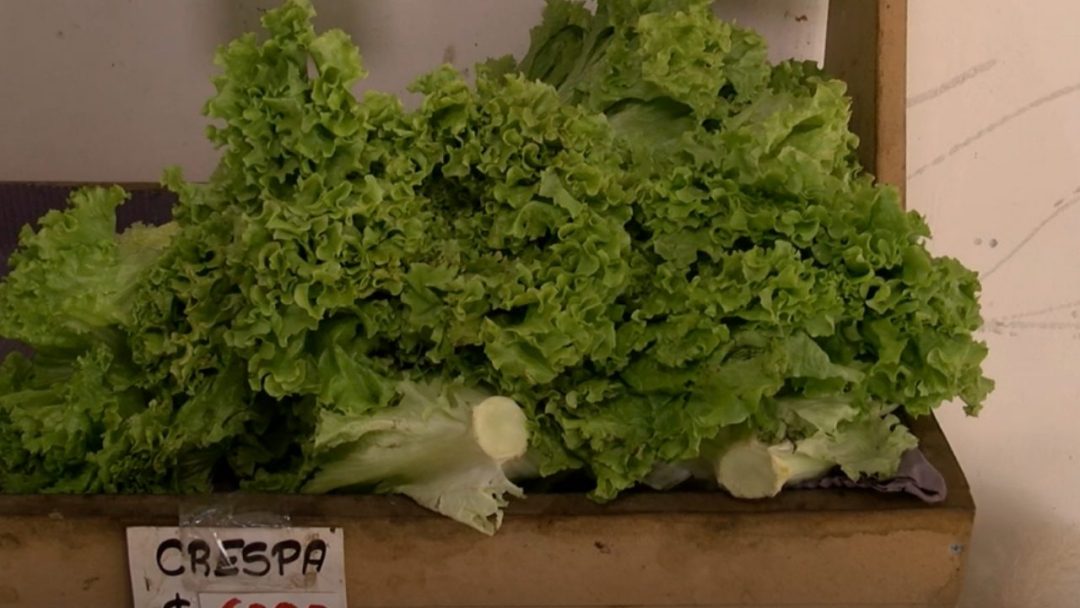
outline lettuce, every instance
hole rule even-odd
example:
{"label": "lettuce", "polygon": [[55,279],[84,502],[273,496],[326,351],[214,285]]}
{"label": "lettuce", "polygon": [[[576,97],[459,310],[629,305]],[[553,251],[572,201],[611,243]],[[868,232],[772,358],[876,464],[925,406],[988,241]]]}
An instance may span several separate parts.
{"label": "lettuce", "polygon": [[[0,286],[0,333],[38,349],[32,361],[13,356],[0,369],[0,478],[6,491],[204,491],[216,486],[279,491],[395,491],[489,533],[497,526],[505,496],[519,494],[513,478],[580,469],[596,482],[591,497],[605,501],[642,482],[663,487],[702,470],[739,495],[770,495],[787,483],[838,465],[849,476],[888,477],[914,440],[901,422],[959,396],[974,415],[993,385],[980,371],[987,349],[972,336],[981,325],[978,277],[956,260],[931,256],[924,219],[902,209],[896,189],[878,184],[857,163],[845,86],[804,61],[769,64],[761,36],[714,18],[707,0],[600,0],[594,13],[569,0],[551,0],[521,62],[507,57],[478,66],[474,83],[447,65],[420,76],[411,88],[422,100],[411,110],[390,94],[351,92],[365,72],[355,45],[340,31],[315,32],[308,0],[287,0],[262,18],[266,36],[245,35],[219,50],[213,96],[204,107],[221,160],[208,183],[190,183],[173,167],[162,180],[179,198],[170,225],[115,231],[115,211],[126,196],[119,188],[78,190],[68,206],[25,232],[10,275]],[[528,435],[528,458],[503,463],[468,433],[473,402],[454,392],[480,390],[519,403],[525,419],[487,432],[498,440]]]}
{"label": "lettuce", "polygon": [[888,476],[903,451],[870,428],[884,419],[880,403],[900,405],[908,415],[922,415],[958,396],[974,414],[993,385],[980,372],[987,348],[971,336],[980,325],[977,276],[953,259],[932,257],[924,247],[930,231],[918,214],[903,212],[896,190],[874,183],[855,161],[856,138],[848,129],[850,111],[844,85],[804,61],[769,65],[758,34],[715,20],[706,1],[601,2],[593,16],[573,2],[551,1],[519,70],[554,86],[564,100],[605,114],[628,160],[633,215],[624,228],[635,237],[631,257],[635,281],[624,293],[627,311],[617,323],[616,382],[606,386],[604,397],[590,396],[584,408],[571,390],[565,403],[547,405],[576,457],[586,462],[598,479],[596,498],[611,498],[663,464],[699,457],[702,443],[713,440],[731,425],[747,425],[768,444],[789,439],[776,403],[784,399],[842,397],[869,422],[856,440],[883,451],[882,465],[845,469],[852,475]]}

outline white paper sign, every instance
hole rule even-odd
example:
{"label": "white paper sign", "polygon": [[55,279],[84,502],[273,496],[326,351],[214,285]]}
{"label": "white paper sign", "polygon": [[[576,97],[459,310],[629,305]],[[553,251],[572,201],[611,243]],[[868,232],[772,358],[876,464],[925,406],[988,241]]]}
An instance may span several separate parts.
{"label": "white paper sign", "polygon": [[129,564],[135,608],[346,608],[344,573],[343,534],[341,528],[214,528],[132,527],[127,530]]}

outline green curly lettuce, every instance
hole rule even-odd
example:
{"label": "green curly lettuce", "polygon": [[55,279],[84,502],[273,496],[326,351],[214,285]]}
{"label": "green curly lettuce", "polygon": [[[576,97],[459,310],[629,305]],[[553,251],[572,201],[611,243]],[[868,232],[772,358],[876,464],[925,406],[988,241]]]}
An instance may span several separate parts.
{"label": "green curly lettuce", "polygon": [[[351,92],[366,74],[356,47],[340,30],[316,33],[308,0],[287,0],[262,18],[266,36],[244,35],[218,51],[214,94],[204,108],[221,161],[207,183],[189,183],[175,167],[162,180],[179,197],[170,225],[115,233],[115,210],[125,197],[121,190],[84,189],[25,236],[0,291],[0,333],[37,348],[32,362],[13,356],[0,367],[0,427],[3,489],[95,491],[227,487],[287,491],[361,487],[400,492],[488,532],[497,524],[504,494],[515,494],[512,476],[481,457],[460,468],[422,470],[447,444],[411,414],[435,410],[461,432],[466,411],[430,397],[416,413],[402,408],[401,387],[423,382],[485,389],[521,404],[530,441],[529,475],[580,469],[596,482],[591,497],[605,501],[679,463],[714,460],[737,444],[721,485],[743,494],[769,494],[791,480],[835,466],[851,476],[888,477],[913,439],[901,422],[958,397],[976,414],[993,384],[980,371],[987,348],[972,336],[981,325],[978,276],[957,261],[929,254],[927,224],[858,165],[845,86],[808,62],[769,63],[761,36],[715,18],[707,0],[600,0],[594,12],[569,0],[551,0],[521,62],[506,57],[478,66],[474,83],[446,65],[418,77],[411,88],[421,99],[412,109],[390,94]],[[74,447],[47,454],[44,446],[61,441]],[[355,433],[341,445],[326,440],[351,429]],[[401,433],[379,431],[396,419]]]}

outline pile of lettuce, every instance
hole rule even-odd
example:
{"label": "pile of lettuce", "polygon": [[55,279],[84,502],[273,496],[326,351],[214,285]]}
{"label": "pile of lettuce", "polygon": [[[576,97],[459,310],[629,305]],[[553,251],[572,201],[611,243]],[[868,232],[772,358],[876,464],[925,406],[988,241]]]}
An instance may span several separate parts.
{"label": "pile of lettuce", "polygon": [[987,351],[971,334],[981,326],[977,276],[956,261],[927,253],[928,226],[858,165],[844,85],[805,62],[769,63],[761,36],[714,18],[708,0],[600,0],[595,13],[569,0],[551,0],[524,59],[496,59],[477,67],[474,83],[447,65],[420,77],[411,88],[423,98],[412,110],[391,94],[351,92],[365,74],[357,48],[341,30],[315,34],[309,0],[289,0],[262,19],[268,36],[245,35],[219,51],[215,94],[204,107],[221,160],[208,183],[187,183],[178,169],[167,169],[163,183],[179,196],[170,224],[116,231],[116,210],[128,197],[120,187],[77,189],[66,210],[51,212],[24,232],[0,291],[0,334],[33,348],[33,357],[11,354],[0,366],[0,490],[8,492],[370,491],[399,493],[489,533],[497,527],[508,495],[521,495],[520,481],[575,470],[594,481],[593,499],[605,501],[641,483],[666,489],[691,476],[709,478],[739,497],[760,497],[837,467],[850,477],[888,478],[916,440],[901,422],[958,397],[975,414],[992,386],[979,369]]}

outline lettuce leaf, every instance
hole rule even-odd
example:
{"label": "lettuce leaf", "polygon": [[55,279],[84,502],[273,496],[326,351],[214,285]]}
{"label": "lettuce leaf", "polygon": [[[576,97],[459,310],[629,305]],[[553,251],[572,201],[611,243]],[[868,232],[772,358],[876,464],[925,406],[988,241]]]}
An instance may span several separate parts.
{"label": "lettuce leaf", "polygon": [[87,188],[74,191],[70,197],[68,209],[51,211],[41,218],[37,231],[28,226],[20,233],[20,247],[9,259],[10,272],[0,290],[0,334],[39,349],[81,350],[101,341],[116,342],[115,328],[124,324],[130,316],[131,295],[140,283],[141,276],[169,244],[177,228],[170,224],[158,227],[135,225],[120,235],[116,235],[116,209],[129,197],[123,189],[114,186],[109,188]]}

